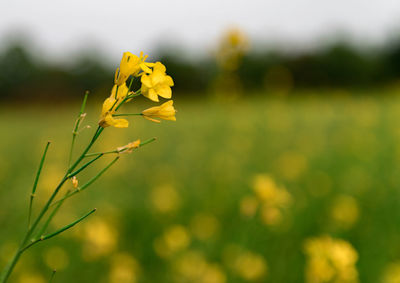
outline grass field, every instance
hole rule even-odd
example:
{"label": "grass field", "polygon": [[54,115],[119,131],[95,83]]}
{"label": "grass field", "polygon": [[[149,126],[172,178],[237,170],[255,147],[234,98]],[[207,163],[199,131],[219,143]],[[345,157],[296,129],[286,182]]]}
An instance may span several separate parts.
{"label": "grass field", "polygon": [[[330,236],[350,243],[359,256],[355,265],[360,282],[386,282],[400,275],[400,97],[393,93],[383,96],[363,96],[329,95],[282,99],[254,97],[227,104],[211,101],[175,101],[178,122],[164,122],[160,125],[138,118],[132,119],[128,130],[108,129],[95,147],[95,151],[111,150],[138,138],[143,140],[155,136],[157,141],[121,158],[94,186],[69,200],[59,214],[52,229],[63,226],[95,207],[99,210],[84,222],[61,236],[40,244],[25,254],[10,282],[33,283],[48,282],[53,268],[58,269],[54,282],[197,282],[212,283],[235,282],[305,282],[305,272],[309,258],[306,249],[308,239]],[[20,108],[2,105],[0,113],[0,127],[2,131],[0,143],[0,267],[4,266],[26,228],[29,193],[42,151],[47,140],[52,143],[39,185],[36,209],[55,186],[66,166],[70,135],[77,107]],[[78,180],[83,182],[108,162],[111,157],[105,157]],[[101,107],[92,102],[88,122],[94,127]],[[79,138],[83,144],[89,137],[94,128],[82,132]],[[334,282],[357,282],[341,280]]]}

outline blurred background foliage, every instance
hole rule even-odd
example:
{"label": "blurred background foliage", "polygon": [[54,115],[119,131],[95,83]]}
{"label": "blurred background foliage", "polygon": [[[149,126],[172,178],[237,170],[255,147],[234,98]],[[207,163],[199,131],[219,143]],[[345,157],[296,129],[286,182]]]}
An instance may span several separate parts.
{"label": "blurred background foliage", "polygon": [[[207,56],[190,57],[183,49],[160,48],[149,61],[162,60],[175,82],[173,101],[178,110],[176,123],[155,124],[138,117],[132,119],[129,129],[108,129],[93,151],[108,151],[138,138],[145,139],[156,136],[158,141],[131,154],[122,155],[118,163],[92,188],[68,201],[51,228],[56,229],[72,221],[89,209],[97,206],[98,212],[79,226],[57,238],[39,245],[24,255],[10,281],[18,283],[46,283],[53,268],[58,270],[54,282],[177,283],[275,282],[340,283],[371,282],[400,283],[400,190],[400,126],[400,98],[398,88],[400,73],[400,41],[392,40],[380,48],[363,48],[341,41],[310,50],[295,52],[254,44],[239,30],[232,30],[224,34]],[[0,142],[0,267],[5,265],[25,228],[29,190],[44,144],[49,138],[53,141],[38,189],[38,203],[43,202],[60,178],[65,167],[72,128],[84,91],[90,90],[86,123],[92,127],[79,133],[79,143],[84,145],[97,123],[102,101],[110,91],[117,63],[110,65],[102,53],[84,51],[62,63],[53,62],[29,49],[31,43],[20,40],[9,44],[0,54],[0,127],[4,133]],[[127,113],[145,109],[149,101],[139,96],[136,103],[128,106]],[[83,182],[92,176],[103,163],[90,169],[78,179]]]}
{"label": "blurred background foliage", "polygon": [[[344,40],[321,46],[312,50],[289,52],[277,47],[264,46],[260,44],[242,51],[240,60],[236,60],[234,68],[237,75],[232,81],[239,81],[241,89],[246,89],[246,95],[250,95],[264,89],[266,94],[270,94],[280,90],[287,93],[296,88],[302,89],[309,88],[376,88],[397,85],[400,77],[400,40],[391,39],[381,47],[369,48],[352,45]],[[101,53],[83,51],[72,58],[68,58],[68,62],[61,64],[49,62],[41,55],[33,53],[28,47],[32,44],[21,39],[10,42],[0,53],[0,99],[4,101],[22,100],[47,100],[51,99],[72,100],[80,99],[81,93],[88,89],[95,92],[107,88],[112,81],[111,75],[116,67],[108,64]],[[219,81],[221,74],[228,67],[221,64],[221,53],[225,52],[222,42],[219,48],[210,51],[208,56],[189,56],[183,50],[168,48],[159,48],[156,54],[152,54],[151,61],[160,60],[168,66],[168,71],[175,80],[175,95],[188,98],[197,94],[215,90],[215,83]]]}

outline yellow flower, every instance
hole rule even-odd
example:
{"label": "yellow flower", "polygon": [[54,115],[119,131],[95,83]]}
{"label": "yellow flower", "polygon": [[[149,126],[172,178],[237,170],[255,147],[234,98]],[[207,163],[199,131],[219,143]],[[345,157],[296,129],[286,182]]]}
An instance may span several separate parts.
{"label": "yellow flower", "polygon": [[341,239],[335,239],[328,236],[322,236],[322,237],[307,239],[304,245],[304,249],[307,259],[305,274],[306,278],[306,282],[315,283],[330,282],[353,283],[359,282],[358,277],[358,273],[356,268],[356,264],[358,259],[358,253],[351,244]]}
{"label": "yellow flower", "polygon": [[144,62],[148,56],[143,56],[143,52],[141,52],[140,57],[129,52],[124,52],[120,64],[119,68],[117,68],[115,75],[115,83],[118,85],[123,85],[130,76],[137,76],[142,69],[145,73],[150,73],[153,71],[149,68],[154,66],[154,63],[150,63]]}
{"label": "yellow flower", "polygon": [[142,115],[147,119],[151,121],[159,123],[160,121],[153,118],[159,118],[165,120],[177,121],[176,120],[175,115],[176,111],[173,106],[173,100],[170,100],[166,102],[159,106],[152,107],[143,111],[142,110]]}
{"label": "yellow flower", "polygon": [[101,118],[99,122],[99,125],[104,128],[111,126],[118,128],[124,128],[128,127],[129,123],[126,119],[115,119],[112,115],[116,111],[112,109],[116,102],[115,98],[111,96],[104,101],[102,111]]}
{"label": "yellow flower", "polygon": [[118,153],[119,152],[130,153],[135,149],[139,147],[141,142],[139,138],[138,140],[135,141],[127,144],[127,145],[120,147],[117,148]]}
{"label": "yellow flower", "polygon": [[141,91],[143,95],[151,100],[159,102],[158,95],[165,98],[171,98],[172,93],[171,88],[174,84],[172,78],[166,74],[166,69],[164,65],[160,62],[156,62],[152,73],[148,75],[143,75],[141,79],[142,84]]}

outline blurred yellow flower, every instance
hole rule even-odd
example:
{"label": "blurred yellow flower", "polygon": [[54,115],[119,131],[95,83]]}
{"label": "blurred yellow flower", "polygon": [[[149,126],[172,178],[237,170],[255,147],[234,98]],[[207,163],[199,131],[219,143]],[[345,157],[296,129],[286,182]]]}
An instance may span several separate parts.
{"label": "blurred yellow flower", "polygon": [[276,207],[272,207],[267,205],[264,205],[261,210],[261,218],[263,222],[267,225],[275,225],[279,224],[282,220],[283,215],[282,214],[280,210]]}
{"label": "blurred yellow flower", "polygon": [[357,251],[352,247],[350,243],[340,239],[334,239],[329,236],[321,236],[323,237],[308,239],[305,243],[304,247],[307,258],[306,271],[306,282],[313,283],[322,283],[326,282],[343,283],[354,283],[358,282],[358,273],[355,266],[358,259]]}
{"label": "blurred yellow flower", "polygon": [[211,238],[217,234],[220,225],[218,220],[214,215],[206,213],[198,213],[191,219],[191,223],[190,224],[191,230],[194,236],[201,240],[207,240]]}
{"label": "blurred yellow flower", "polygon": [[170,227],[163,233],[162,237],[156,239],[154,243],[154,247],[157,254],[162,257],[167,257],[171,256],[174,252],[180,251],[188,247],[190,243],[190,236],[187,230],[184,226],[179,225],[175,225]]}
{"label": "blurred yellow flower", "polygon": [[152,205],[157,212],[166,213],[172,212],[177,210],[180,204],[181,199],[178,193],[175,188],[169,185],[163,185],[165,186],[160,186],[153,189],[150,196],[151,201]]}
{"label": "blurred yellow flower", "polygon": [[359,211],[359,206],[356,199],[350,196],[340,195],[335,199],[331,208],[331,216],[336,224],[344,228],[351,228],[357,221],[359,217],[360,212]]}
{"label": "blurred yellow flower", "polygon": [[382,283],[399,283],[400,281],[400,261],[395,261],[397,262],[390,263],[385,269],[383,274]]}
{"label": "blurred yellow flower", "polygon": [[304,154],[297,152],[288,151],[283,153],[276,161],[277,167],[283,177],[288,180],[292,181],[296,180],[306,172],[308,168],[308,159]]}
{"label": "blurred yellow flower", "polygon": [[226,283],[226,276],[222,268],[218,264],[212,263],[207,262],[203,255],[197,251],[187,251],[178,257],[173,263],[173,267],[177,278],[176,282],[206,283]]}
{"label": "blurred yellow flower", "polygon": [[68,266],[69,262],[69,258],[67,253],[64,248],[58,247],[51,247],[48,249],[43,253],[44,261],[48,267],[54,270],[62,270],[66,268]]}
{"label": "blurred yellow flower", "polygon": [[[259,174],[254,178],[253,189],[255,194],[259,201],[261,205],[261,211],[260,215],[263,222],[267,225],[275,225],[279,224],[282,220],[283,216],[283,212],[288,208],[292,201],[292,197],[285,189],[278,186],[270,176],[263,174]],[[253,211],[257,209],[258,204],[257,200],[249,199],[241,204],[241,210],[245,212],[244,209],[248,209],[247,213],[256,213]],[[245,203],[248,207],[244,207]]]}
{"label": "blurred yellow flower", "polygon": [[226,281],[226,276],[221,267],[217,264],[207,264],[206,268],[202,277],[203,277],[201,281],[203,283],[225,283]]}
{"label": "blurred yellow flower", "polygon": [[170,100],[166,102],[159,106],[152,107],[142,111],[142,115],[147,119],[151,121],[159,123],[160,121],[153,118],[159,118],[165,120],[177,121],[176,120],[175,115],[176,111],[174,107],[173,106],[173,100]]}
{"label": "blurred yellow flower", "polygon": [[217,50],[217,61],[224,71],[232,71],[237,70],[242,60],[243,56],[249,48],[249,41],[247,36],[243,31],[238,28],[231,28],[225,32],[222,38],[219,46]]}
{"label": "blurred yellow flower", "polygon": [[158,102],[159,101],[158,96],[169,99],[172,95],[171,87],[174,85],[172,78],[166,74],[166,69],[164,65],[160,62],[156,62],[152,73],[148,75],[143,75],[141,79],[142,84],[141,91],[143,95],[151,100]]}
{"label": "blurred yellow flower", "polygon": [[188,250],[190,251],[186,251],[175,260],[174,259],[173,266],[175,271],[179,279],[185,279],[190,282],[194,282],[201,277],[204,269],[206,268],[207,262],[202,253],[198,251]]}
{"label": "blurred yellow flower", "polygon": [[85,223],[84,230],[82,235],[85,241],[84,251],[83,253],[85,260],[92,260],[97,258],[108,254],[115,250],[117,243],[117,232],[113,226],[108,222],[103,220],[97,219],[89,222]]}
{"label": "blurred yellow flower", "polygon": [[138,275],[139,271],[139,264],[136,259],[127,253],[118,253],[111,256],[111,265],[109,277],[109,283],[133,283],[137,282]]}
{"label": "blurred yellow flower", "polygon": [[226,35],[226,39],[232,47],[235,47],[240,46],[241,49],[243,49],[247,47],[248,43],[248,39],[245,33],[241,30],[237,28],[235,28],[230,30],[229,30]]}
{"label": "blurred yellow flower", "polygon": [[240,202],[240,211],[242,215],[248,217],[252,217],[256,214],[259,203],[258,201],[255,197],[251,196],[245,196],[247,197],[243,197]]}
{"label": "blurred yellow flower", "polygon": [[145,73],[150,73],[153,71],[149,68],[155,65],[151,63],[144,62],[148,56],[143,56],[143,52],[141,52],[140,57],[129,52],[124,52],[120,64],[119,68],[117,68],[115,75],[115,84],[120,86],[124,84],[129,77],[130,76],[137,76],[142,69]]}
{"label": "blurred yellow flower", "polygon": [[115,119],[112,115],[116,112],[112,109],[115,104],[116,104],[117,100],[111,96],[104,101],[102,111],[101,117],[99,123],[100,126],[104,128],[111,126],[118,128],[125,128],[129,126],[129,122],[125,119]]}
{"label": "blurred yellow flower", "polygon": [[234,265],[234,269],[237,274],[244,279],[250,281],[255,281],[259,280],[265,276],[267,271],[267,265],[265,259],[260,255],[247,251],[238,255],[235,260]]}
{"label": "blurred yellow flower", "polygon": [[262,203],[267,203],[272,206],[287,207],[291,203],[292,199],[290,194],[283,188],[279,187],[271,177],[264,174],[260,174],[255,177],[254,182],[253,189],[256,195]]}
{"label": "blurred yellow flower", "polygon": [[32,273],[24,272],[19,277],[19,283],[44,283],[49,282],[41,275],[36,273]]}
{"label": "blurred yellow flower", "polygon": [[243,247],[236,244],[227,244],[223,250],[222,257],[224,264],[230,268],[234,273],[247,281],[265,282],[265,278],[268,272],[268,267],[267,263],[265,259],[262,255],[252,252],[248,250]]}

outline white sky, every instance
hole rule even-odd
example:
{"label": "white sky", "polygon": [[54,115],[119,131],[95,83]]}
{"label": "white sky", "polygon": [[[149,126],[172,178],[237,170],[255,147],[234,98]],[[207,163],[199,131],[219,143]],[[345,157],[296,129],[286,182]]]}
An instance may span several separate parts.
{"label": "white sky", "polygon": [[346,33],[351,39],[379,43],[383,41],[400,26],[400,0],[197,0],[130,0],[91,1],[77,0],[0,0],[0,46],[5,43],[7,38],[19,31],[24,31],[32,38],[41,52],[55,56],[66,56],[86,46],[97,46],[113,59],[119,58],[122,51],[129,50],[135,52],[142,50],[148,53],[157,48],[160,42],[178,43],[192,48],[197,51],[209,50],[223,30],[233,25],[240,27],[252,37],[267,43],[278,40],[291,42],[290,47],[316,44],[338,31]]}

